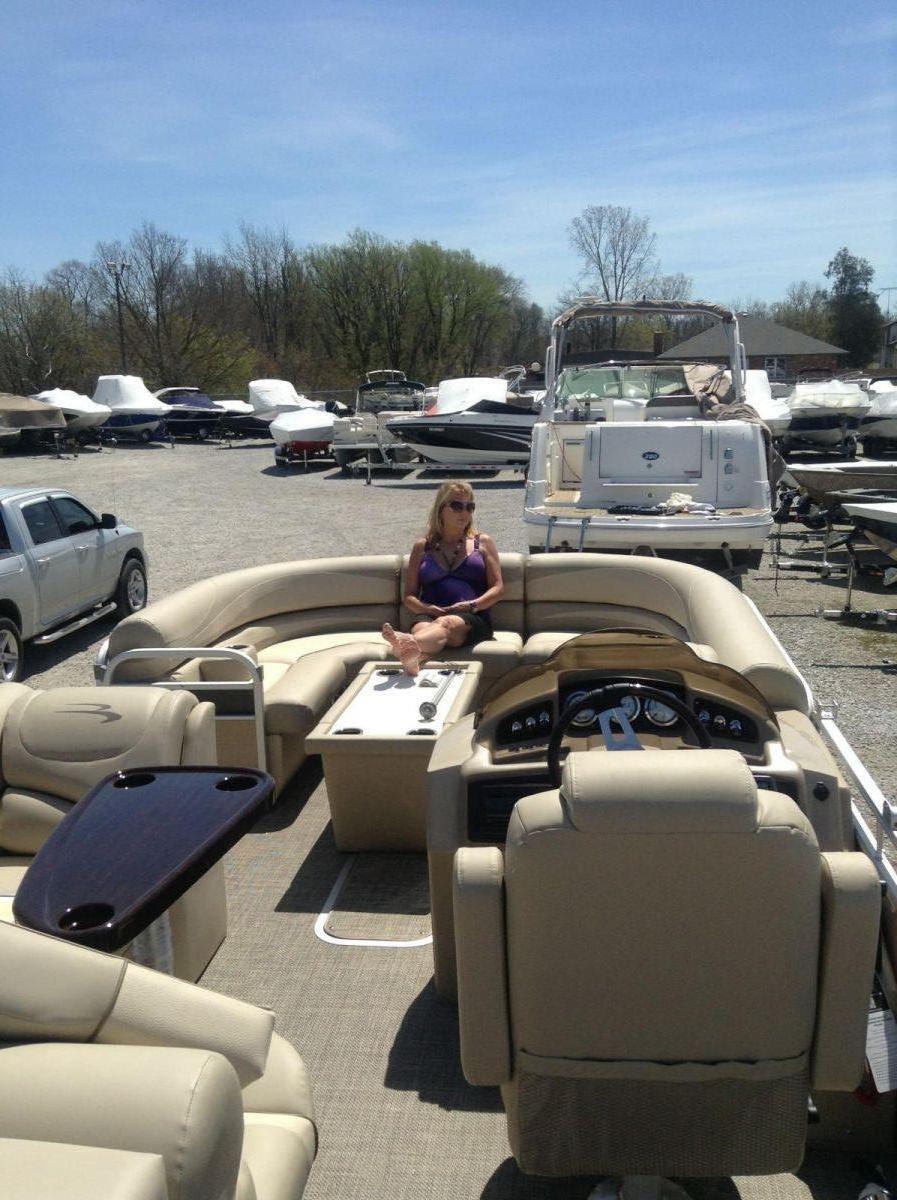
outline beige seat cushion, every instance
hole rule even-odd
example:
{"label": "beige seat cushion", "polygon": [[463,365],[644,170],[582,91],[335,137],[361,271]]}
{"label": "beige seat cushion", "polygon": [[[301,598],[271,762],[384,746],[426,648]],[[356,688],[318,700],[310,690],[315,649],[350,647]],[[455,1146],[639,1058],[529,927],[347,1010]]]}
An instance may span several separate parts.
{"label": "beige seat cushion", "polygon": [[8,855],[0,855],[0,920],[13,921],[11,906],[12,901],[25,874],[32,861],[32,857],[27,857]]}
{"label": "beige seat cushion", "polygon": [[277,663],[266,664],[264,683],[265,713],[265,727],[268,734],[286,734],[302,736],[311,729],[345,684],[346,676],[344,665],[337,657],[325,651],[304,658],[292,665]]}
{"label": "beige seat cushion", "polygon": [[478,643],[472,646],[463,646],[459,648],[447,648],[438,654],[431,656],[434,660],[444,660],[464,662],[471,661],[482,662],[484,682],[490,682],[498,678],[519,664],[523,648],[523,639],[518,633],[505,630],[496,630],[492,639]]}
{"label": "beige seat cushion", "polygon": [[370,656],[366,661],[379,661],[389,656],[389,650],[379,630],[357,630],[339,633],[329,633],[296,638],[277,643],[259,651],[258,660],[261,664],[278,663],[293,664],[309,655],[324,651],[333,653],[344,661],[348,658],[353,659],[355,648]]}

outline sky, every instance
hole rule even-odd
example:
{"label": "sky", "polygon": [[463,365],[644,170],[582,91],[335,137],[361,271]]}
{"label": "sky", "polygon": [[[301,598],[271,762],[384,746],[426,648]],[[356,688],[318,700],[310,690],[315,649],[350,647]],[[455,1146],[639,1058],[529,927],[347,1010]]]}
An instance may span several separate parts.
{"label": "sky", "polygon": [[[823,281],[824,268],[842,244],[873,263],[876,288],[897,287],[897,4],[892,0],[786,0],[728,4],[698,0],[581,0],[565,6],[519,1],[343,3],[338,0],[221,0],[201,5],[189,0],[0,0],[0,268],[15,267],[34,279],[66,258],[90,259],[97,240],[123,240],[146,220],[202,249],[219,249],[243,222],[287,231],[298,245],[338,241],[356,227],[399,240],[425,239],[464,249],[521,277],[533,299],[549,307],[578,278],[579,263],[569,244],[568,225],[588,205],[626,205],[650,220],[663,272],[692,276],[694,296],[717,301],[776,300],[794,280]],[[897,312],[897,290],[880,298]]]}

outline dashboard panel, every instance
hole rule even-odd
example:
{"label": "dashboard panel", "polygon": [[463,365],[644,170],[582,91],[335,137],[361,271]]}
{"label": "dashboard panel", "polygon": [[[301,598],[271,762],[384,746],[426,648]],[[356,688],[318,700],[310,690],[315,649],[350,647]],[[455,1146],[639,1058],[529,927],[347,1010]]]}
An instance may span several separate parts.
{"label": "dashboard panel", "polygon": [[[570,704],[582,700],[587,694],[610,684],[649,683],[687,706],[706,729],[713,745],[741,750],[746,754],[759,754],[770,730],[762,730],[756,714],[716,692],[687,684],[680,676],[650,677],[644,674],[629,675],[568,672],[558,678],[557,685],[550,693],[535,701],[513,708],[496,721],[492,741],[497,760],[540,751],[546,746],[554,725]],[[682,744],[693,744],[684,722],[676,712],[656,697],[640,698],[633,692],[584,710],[573,720],[568,736],[572,738],[600,737],[598,709],[622,708],[637,737],[648,735],[646,744],[661,745],[674,738]]]}

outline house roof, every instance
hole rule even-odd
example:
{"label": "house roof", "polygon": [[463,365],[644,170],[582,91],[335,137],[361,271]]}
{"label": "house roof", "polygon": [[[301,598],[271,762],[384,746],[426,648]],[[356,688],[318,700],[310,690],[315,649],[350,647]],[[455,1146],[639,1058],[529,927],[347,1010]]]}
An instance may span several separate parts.
{"label": "house roof", "polygon": [[[739,318],[740,336],[748,356],[795,356],[827,354],[832,355],[847,355],[846,350],[764,318],[742,314]],[[704,358],[725,357],[727,353],[723,329],[720,324],[716,323],[708,329],[670,348],[662,354],[660,358]]]}

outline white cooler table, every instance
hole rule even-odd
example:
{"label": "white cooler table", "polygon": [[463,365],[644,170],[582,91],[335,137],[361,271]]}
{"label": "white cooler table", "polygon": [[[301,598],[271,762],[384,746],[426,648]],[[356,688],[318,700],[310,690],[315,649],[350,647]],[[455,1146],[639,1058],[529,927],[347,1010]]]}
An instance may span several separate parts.
{"label": "white cooler table", "polygon": [[[437,663],[424,667],[416,678],[407,677],[399,667],[377,662],[364,664],[355,680],[305,739],[306,752],[321,754],[336,846],[342,851],[426,851],[426,773],[435,740],[442,730],[470,711],[483,668],[479,662]],[[426,707],[421,714],[421,705],[433,705],[435,712]]]}

